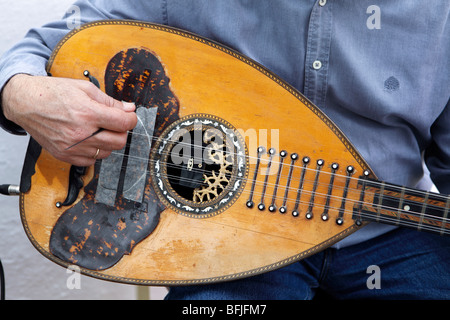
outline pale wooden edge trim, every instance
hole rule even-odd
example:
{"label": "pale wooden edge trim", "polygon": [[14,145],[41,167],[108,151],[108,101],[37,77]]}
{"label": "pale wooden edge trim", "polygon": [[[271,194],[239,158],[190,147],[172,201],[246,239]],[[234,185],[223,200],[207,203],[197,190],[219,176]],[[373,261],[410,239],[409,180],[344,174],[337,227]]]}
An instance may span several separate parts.
{"label": "pale wooden edge trim", "polygon": [[[256,69],[271,79],[293,95],[303,103],[321,119],[335,134],[342,142],[362,168],[369,169],[369,166],[342,131],[317,107],[296,89],[270,71],[260,64],[230,48],[224,46],[218,43],[195,34],[168,26],[139,21],[129,20],[101,20],[85,24],[73,30],[60,40],[49,59],[46,68],[47,72],[50,71],[55,58],[62,46],[74,35],[88,28],[104,25],[127,25],[150,28],[180,35],[213,47],[226,53],[242,61]],[[108,281],[139,285],[163,286],[196,285],[228,281],[240,279],[275,270],[308,257],[330,246],[346,237],[360,228],[359,226],[353,225],[333,237],[307,250],[283,260],[266,266],[234,274],[217,277],[187,280],[150,280],[126,278],[122,277],[106,275],[99,271],[89,270],[84,268],[80,268],[81,273],[91,277]],[[20,194],[20,213],[25,232],[33,245],[40,253],[53,262],[63,267],[68,267],[72,265],[54,256],[48,251],[43,248],[34,238],[28,226],[25,215],[24,200],[25,194]]]}
{"label": "pale wooden edge trim", "polygon": [[47,72],[49,72],[54,60],[60,49],[72,36],[88,28],[105,25],[125,25],[150,28],[179,35],[210,46],[228,54],[242,61],[256,69],[277,83],[303,103],[321,119],[335,134],[342,142],[362,168],[367,169],[373,172],[357,150],[354,147],[345,135],[334,123],[331,119],[327,116],[307,98],[296,89],[262,65],[238,52],[217,42],[183,30],[168,26],[141,21],[129,20],[100,20],[84,24],[68,33],[64,38],[62,38],[56,46],[47,64]]}
{"label": "pale wooden edge trim", "polygon": [[[153,286],[169,286],[192,285],[198,285],[207,284],[230,281],[241,279],[275,270],[306,258],[329,247],[339,241],[361,228],[364,224],[360,226],[353,225],[345,229],[340,233],[329,239],[309,249],[288,258],[272,264],[239,273],[216,277],[187,280],[158,280],[140,279],[126,278],[117,276],[113,276],[105,274],[100,271],[91,270],[79,267],[81,274],[102,280],[127,284]],[[54,256],[48,251],[43,248],[35,239],[30,231],[25,215],[24,200],[25,193],[20,193],[20,213],[23,226],[26,233],[30,241],[37,250],[44,256],[53,262],[63,267],[67,268],[73,265]]]}

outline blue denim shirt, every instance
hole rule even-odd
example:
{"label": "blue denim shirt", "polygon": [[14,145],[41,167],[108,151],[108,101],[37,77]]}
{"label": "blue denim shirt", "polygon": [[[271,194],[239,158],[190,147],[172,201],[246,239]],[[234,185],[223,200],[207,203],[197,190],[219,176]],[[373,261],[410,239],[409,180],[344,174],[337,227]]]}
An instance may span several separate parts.
{"label": "blue denim shirt", "polygon": [[[0,60],[0,89],[13,74],[22,73],[45,76],[45,64],[53,48],[74,24],[103,19],[133,19],[165,24],[187,30],[220,42],[259,62],[302,92],[331,118],[343,131],[364,157],[380,179],[402,185],[423,187],[423,159],[427,163],[432,180],[441,192],[450,194],[450,113],[449,100],[450,92],[449,71],[450,33],[448,21],[450,2],[437,0],[424,1],[360,0],[356,1],[346,0],[263,0],[259,1],[243,0],[134,0],[79,0],[63,19],[32,30]],[[393,228],[372,224],[343,241],[350,244],[374,236]],[[12,125],[4,122],[3,127],[17,133]]]}

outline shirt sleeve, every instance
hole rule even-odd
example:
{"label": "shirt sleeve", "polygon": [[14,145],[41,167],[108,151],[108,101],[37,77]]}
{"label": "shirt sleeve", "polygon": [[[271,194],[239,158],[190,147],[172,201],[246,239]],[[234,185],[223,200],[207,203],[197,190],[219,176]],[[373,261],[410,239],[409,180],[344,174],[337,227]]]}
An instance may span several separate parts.
{"label": "shirt sleeve", "polygon": [[425,160],[430,173],[430,177],[440,192],[444,194],[450,194],[450,99],[444,110],[431,128],[431,132],[433,139],[431,144],[427,149],[425,153]]}
{"label": "shirt sleeve", "polygon": [[[27,34],[24,39],[19,42],[4,54],[0,61],[0,89],[2,90],[11,77],[17,74],[41,75],[46,75],[45,66],[55,43],[69,31],[67,27],[63,27],[62,21],[61,23],[30,30]],[[1,109],[0,118],[0,126],[10,133],[17,134],[25,134],[24,130],[12,122],[6,119]]]}
{"label": "shirt sleeve", "polygon": [[[53,49],[64,36],[76,25],[86,23],[97,20],[112,19],[141,19],[145,13],[142,6],[145,5],[139,1],[132,6],[129,1],[117,0],[79,0],[72,6],[77,10],[70,10],[63,16],[61,20],[49,23],[41,27],[31,29],[21,41],[20,41],[3,55],[0,60],[0,95],[3,88],[12,76],[19,74],[27,74],[37,76],[46,76],[46,64],[51,54]],[[13,134],[25,134],[24,130],[12,122],[6,119],[0,104],[0,127]],[[157,1],[150,2],[156,7]],[[152,12],[158,14],[161,12]]]}

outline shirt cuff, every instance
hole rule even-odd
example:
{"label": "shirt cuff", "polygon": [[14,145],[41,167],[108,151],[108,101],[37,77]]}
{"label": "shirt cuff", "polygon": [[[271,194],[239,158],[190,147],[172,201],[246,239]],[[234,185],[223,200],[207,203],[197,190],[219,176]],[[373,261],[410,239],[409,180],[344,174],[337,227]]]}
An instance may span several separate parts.
{"label": "shirt cuff", "polygon": [[4,129],[6,131],[12,134],[17,135],[25,135],[27,134],[25,130],[13,122],[10,121],[4,116],[1,104],[0,105],[0,127]]}
{"label": "shirt cuff", "polygon": [[7,81],[6,80],[3,86],[0,87],[1,88],[0,93],[0,127],[4,129],[6,131],[12,134],[19,135],[26,135],[26,131],[22,128],[13,122],[7,119],[4,114],[3,111],[3,107],[1,102],[1,98],[4,85],[9,81],[9,77]]}

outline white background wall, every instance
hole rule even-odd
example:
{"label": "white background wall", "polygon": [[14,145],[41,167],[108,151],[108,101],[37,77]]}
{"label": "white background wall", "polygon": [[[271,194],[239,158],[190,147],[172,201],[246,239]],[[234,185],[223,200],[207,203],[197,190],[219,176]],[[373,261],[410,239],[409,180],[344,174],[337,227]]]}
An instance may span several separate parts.
{"label": "white background wall", "polygon": [[[149,290],[151,299],[161,299],[166,292],[164,288],[150,288],[144,287],[139,289],[135,286],[113,283],[82,276],[81,281],[81,289],[68,289],[66,283],[69,276],[65,269],[49,261],[36,251],[26,236],[21,224],[18,203],[18,197],[7,197],[0,195],[0,258],[4,267],[6,280],[6,299],[14,300],[19,299],[46,299],[134,299],[148,296]],[[62,17],[74,0],[0,0],[0,56],[25,35],[28,29]],[[0,184],[11,183],[18,184],[28,141],[28,137],[20,137],[11,135],[0,129]]]}

